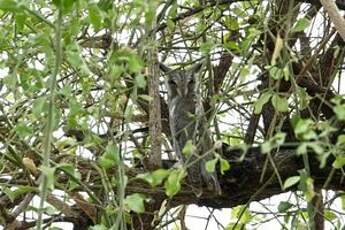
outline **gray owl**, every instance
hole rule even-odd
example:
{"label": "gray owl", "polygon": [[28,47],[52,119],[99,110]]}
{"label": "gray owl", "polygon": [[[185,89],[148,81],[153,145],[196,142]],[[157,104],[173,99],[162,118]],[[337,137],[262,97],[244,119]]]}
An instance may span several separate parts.
{"label": "gray owl", "polygon": [[[212,153],[209,152],[213,145],[207,129],[207,122],[204,116],[203,111],[200,94],[198,90],[196,74],[201,70],[203,63],[197,63],[189,69],[183,70],[174,70],[160,63],[160,68],[167,76],[165,79],[166,86],[168,91],[168,102],[170,127],[173,140],[174,149],[180,161],[181,161],[187,165],[188,180],[193,184],[201,188],[203,183],[205,183],[209,189],[215,190],[218,194],[222,193],[218,182],[216,173],[208,173],[205,168],[205,162],[212,159]],[[183,149],[188,140],[191,140],[196,149],[192,154],[187,157],[182,154]]]}

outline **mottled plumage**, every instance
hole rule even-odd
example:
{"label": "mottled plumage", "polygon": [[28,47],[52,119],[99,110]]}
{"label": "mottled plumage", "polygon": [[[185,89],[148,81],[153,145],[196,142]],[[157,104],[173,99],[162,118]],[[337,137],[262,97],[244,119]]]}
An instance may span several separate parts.
{"label": "mottled plumage", "polygon": [[[205,169],[205,162],[212,159],[212,154],[207,154],[199,160],[200,154],[204,155],[206,153],[212,148],[212,141],[208,132],[206,119],[204,117],[201,99],[198,90],[196,74],[200,71],[203,63],[197,63],[189,69],[183,70],[173,70],[163,64],[160,64],[160,68],[167,76],[165,81],[168,92],[168,100],[170,127],[173,139],[174,149],[179,159],[189,166],[187,169],[189,181],[201,188],[203,181],[207,186],[208,188],[213,189],[220,193],[220,187],[215,173],[209,174]],[[182,154],[182,150],[189,139],[197,148],[191,155],[187,157]]]}

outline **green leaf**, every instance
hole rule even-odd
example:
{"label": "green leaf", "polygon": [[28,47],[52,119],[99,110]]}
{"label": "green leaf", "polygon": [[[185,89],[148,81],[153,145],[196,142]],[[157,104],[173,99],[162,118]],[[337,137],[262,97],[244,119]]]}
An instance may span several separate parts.
{"label": "green leaf", "polygon": [[174,32],[176,25],[176,24],[173,20],[169,19],[168,19],[166,23],[167,25],[168,31],[172,33],[173,32]]}
{"label": "green leaf", "polygon": [[183,155],[188,156],[194,153],[196,149],[196,148],[193,144],[192,140],[188,140],[185,145],[182,151]]}
{"label": "green leaf", "polygon": [[57,169],[59,169],[71,175],[75,175],[76,170],[74,165],[73,164],[65,163],[61,163],[63,164],[59,164],[56,168]]}
{"label": "green leaf", "polygon": [[62,7],[62,1],[64,0],[52,0],[52,2],[55,6],[59,8]]}
{"label": "green leaf", "polygon": [[82,56],[80,52],[80,49],[78,45],[74,43],[72,43],[66,46],[66,52],[65,52],[68,62],[75,68],[80,69],[83,64],[83,61]]}
{"label": "green leaf", "polygon": [[239,28],[238,18],[231,16],[226,16],[224,21],[225,25],[226,26],[228,30],[235,31],[237,31]]}
{"label": "green leaf", "polygon": [[299,139],[304,140],[308,140],[315,139],[317,136],[313,129],[314,123],[313,121],[309,119],[305,119],[297,118],[297,121],[294,122],[295,125],[294,130],[295,134]]}
{"label": "green leaf", "polygon": [[278,212],[280,213],[284,213],[288,211],[291,207],[294,207],[292,206],[294,205],[289,202],[285,201],[281,201],[278,206]]}
{"label": "green leaf", "polygon": [[[232,208],[231,215],[232,217],[236,218],[236,222],[238,219],[240,224],[245,224],[249,223],[252,219],[253,217],[250,211],[246,206],[242,205],[243,206],[238,206],[234,208]],[[243,229],[242,227],[241,229]]]}
{"label": "green leaf", "polygon": [[12,202],[14,201],[16,197],[14,196],[14,192],[9,188],[7,187],[5,187],[0,190],[5,194],[6,194],[6,195]]}
{"label": "green leaf", "polygon": [[119,151],[116,145],[109,143],[106,148],[106,150],[100,158],[99,162],[100,166],[107,170],[107,169],[115,167],[120,161]]}
{"label": "green leaf", "polygon": [[232,52],[238,54],[241,50],[239,46],[237,41],[228,40],[232,38],[231,37],[230,33],[227,33],[226,35],[228,38],[224,44],[224,48],[228,49]]}
{"label": "green leaf", "polygon": [[167,15],[168,15],[168,18],[166,24],[167,22],[168,31],[172,33],[175,29],[176,25],[176,24],[177,23],[172,20],[176,17],[177,13],[177,7],[178,9],[177,3],[176,1],[172,1],[174,2],[172,3],[169,11]]}
{"label": "green leaf", "polygon": [[294,130],[297,135],[302,134],[308,131],[313,124],[313,121],[309,119],[299,119],[298,122],[297,122]]}
{"label": "green leaf", "polygon": [[157,169],[159,170],[155,170],[152,174],[153,181],[152,185],[155,186],[160,185],[169,174],[170,173],[169,170],[163,169]]}
{"label": "green leaf", "polygon": [[300,171],[299,169],[300,177],[300,182],[298,188],[298,189],[303,191],[305,198],[309,203],[313,198],[315,196],[314,187],[314,182],[312,178],[308,176],[306,171],[305,169],[301,169]]}
{"label": "green leaf", "polygon": [[215,167],[218,161],[218,158],[217,158],[210,160],[205,163],[205,167],[207,172],[212,173],[215,171]]}
{"label": "green leaf", "polygon": [[98,1],[98,4],[97,4],[100,9],[106,12],[111,9],[112,9],[113,5],[113,4],[117,4],[115,3],[111,0],[101,0],[103,1]]}
{"label": "green leaf", "polygon": [[343,167],[345,164],[345,156],[337,156],[335,160],[332,165],[335,169],[339,169],[343,168]]}
{"label": "green leaf", "polygon": [[307,143],[301,143],[298,147],[296,153],[297,151],[297,155],[302,155],[307,153],[307,149],[308,145]]}
{"label": "green leaf", "polygon": [[33,114],[38,118],[46,112],[48,108],[47,98],[43,97],[39,97],[33,101],[33,105],[32,110]]}
{"label": "green leaf", "polygon": [[24,138],[33,134],[33,128],[29,126],[28,125],[21,122],[18,122],[15,127],[15,130],[19,137]]}
{"label": "green leaf", "polygon": [[314,152],[320,155],[324,153],[325,151],[323,147],[317,142],[310,142],[308,145],[308,147],[312,148]]}
{"label": "green leaf", "polygon": [[298,20],[291,30],[291,32],[297,32],[304,31],[310,24],[310,20],[309,20],[306,18],[302,18]]}
{"label": "green leaf", "polygon": [[331,222],[332,221],[338,219],[337,215],[332,211],[328,209],[326,209],[325,211],[324,209],[324,213],[323,217],[326,218],[324,219]]}
{"label": "green leaf", "polygon": [[224,158],[220,158],[220,166],[221,174],[223,175],[225,171],[229,170],[230,169],[230,165],[228,161],[223,159]]}
{"label": "green leaf", "polygon": [[144,76],[140,74],[138,75],[136,75],[135,79],[135,83],[137,87],[141,88],[145,88],[147,84],[146,85],[146,80],[145,76]]}
{"label": "green leaf", "polygon": [[83,112],[83,108],[81,104],[82,103],[80,103],[76,100],[77,99],[72,97],[71,99],[70,97],[69,104],[70,114],[68,115],[73,116],[80,115],[81,112]]}
{"label": "green leaf", "polygon": [[345,135],[343,134],[342,134],[337,137],[337,141],[336,145],[340,146],[345,145]]}
{"label": "green leaf", "polygon": [[145,211],[144,200],[145,202],[145,197],[143,194],[135,193],[127,196],[126,197],[124,202],[127,207],[131,210],[137,213],[142,213]]}
{"label": "green leaf", "polygon": [[248,12],[245,10],[244,5],[237,5],[239,6],[234,6],[232,9],[232,13],[233,13],[240,18],[246,18],[244,17],[248,16]]}
{"label": "green leaf", "polygon": [[52,3],[57,7],[63,12],[66,13],[72,10],[73,6],[76,1],[74,0],[52,0]]}
{"label": "green leaf", "polygon": [[89,228],[91,230],[108,230],[109,228],[104,225],[95,225]]}
{"label": "green leaf", "polygon": [[272,139],[273,139],[275,145],[277,146],[281,145],[285,142],[286,134],[287,133],[279,132],[275,134]]}
{"label": "green leaf", "polygon": [[155,187],[161,184],[168,175],[169,175],[170,171],[165,169],[158,169],[151,173],[138,174],[136,177],[144,180],[149,183],[152,187]]}
{"label": "green leaf", "polygon": [[27,16],[25,14],[21,13],[20,14],[19,12],[15,14],[15,20],[16,30],[20,32],[23,30],[25,22],[27,18]]}
{"label": "green leaf", "polygon": [[210,41],[207,41],[201,44],[200,47],[200,52],[203,54],[209,54],[210,52],[213,48],[215,44],[213,43],[215,42],[213,42],[209,40]]}
{"label": "green leaf", "polygon": [[176,1],[174,1],[171,5],[170,9],[168,13],[168,18],[171,19],[175,18],[177,16],[177,12],[178,6]]}
{"label": "green leaf", "polygon": [[46,183],[47,188],[51,191],[54,190],[54,186],[55,180],[54,174],[56,169],[55,167],[49,167],[41,166],[41,170],[44,177],[45,176],[47,180],[47,185]]}
{"label": "green leaf", "polygon": [[147,4],[147,7],[145,9],[145,24],[148,25],[152,25],[155,18],[156,10],[155,1],[149,1],[145,4]]}
{"label": "green leaf", "polygon": [[261,147],[261,153],[266,154],[270,152],[273,148],[272,143],[269,141],[265,141],[265,142],[261,144],[260,149]]}
{"label": "green leaf", "polygon": [[283,69],[284,80],[287,81],[289,81],[291,75],[290,72],[288,65],[286,65]]}
{"label": "green leaf", "polygon": [[272,95],[272,92],[270,91],[266,91],[268,92],[264,92],[255,103],[254,106],[254,113],[256,114],[260,114],[262,110],[262,107],[268,102]]}
{"label": "green leaf", "polygon": [[58,211],[53,207],[52,206],[48,206],[44,208],[44,213],[48,215],[52,215],[57,214]]}
{"label": "green leaf", "polygon": [[342,96],[338,95],[334,97],[330,100],[330,101],[336,105],[340,105],[341,104],[343,99]]}
{"label": "green leaf", "polygon": [[12,0],[0,0],[0,10],[14,12],[18,11],[20,8],[16,1]]}
{"label": "green leaf", "polygon": [[310,97],[308,93],[307,93],[305,88],[298,87],[297,94],[297,99],[301,110],[305,109],[309,105]]}
{"label": "green leaf", "polygon": [[281,98],[278,94],[274,94],[272,97],[271,102],[272,100],[272,104],[275,109],[280,112],[288,112],[288,102],[286,98],[282,97]]}
{"label": "green leaf", "polygon": [[[307,177],[305,181],[306,182],[303,182],[305,185],[304,195],[305,195],[307,201],[310,202],[313,198],[315,195],[313,183],[313,179],[309,177]],[[302,179],[301,181],[303,181]]]}
{"label": "green leaf", "polygon": [[183,178],[187,175],[185,170],[181,168],[180,169],[176,169],[172,170],[168,177],[168,178],[165,182],[164,186],[165,188],[165,192],[167,196],[172,197],[180,191],[181,187],[181,182]]}
{"label": "green leaf", "polygon": [[264,154],[269,153],[272,149],[276,148],[284,143],[286,136],[286,134],[281,132],[277,132],[273,137],[266,141],[261,145],[261,152]]}
{"label": "green leaf", "polygon": [[6,86],[7,87],[12,90],[16,90],[17,84],[18,82],[17,77],[15,73],[12,73],[8,75],[3,78],[3,82]]}
{"label": "green leaf", "polygon": [[142,179],[143,180],[150,184],[152,187],[154,183],[154,181],[153,177],[151,173],[143,173],[141,174],[136,175],[136,178]]}
{"label": "green leaf", "polygon": [[111,65],[109,67],[110,69],[110,73],[112,78],[116,80],[120,78],[125,71],[126,73],[126,69],[122,66],[115,65]]}
{"label": "green leaf", "polygon": [[284,76],[284,71],[283,69],[279,68],[276,66],[271,66],[273,67],[268,67],[269,69],[269,74],[271,78],[275,80],[279,80],[283,78]]}
{"label": "green leaf", "polygon": [[246,66],[246,67],[241,68],[240,73],[240,75],[241,79],[245,79],[250,73],[250,69]]}
{"label": "green leaf", "polygon": [[333,111],[334,111],[338,120],[343,121],[345,120],[345,104],[341,104],[343,105],[337,105],[333,107]]}
{"label": "green leaf", "polygon": [[96,4],[90,4],[88,9],[89,15],[89,19],[91,24],[92,24],[96,31],[98,31],[100,28],[101,30],[103,18],[100,10]]}
{"label": "green leaf", "polygon": [[128,69],[133,73],[137,73],[141,71],[143,67],[143,63],[141,58],[135,53],[130,53],[132,54],[128,55]]}
{"label": "green leaf", "polygon": [[294,176],[287,178],[284,183],[283,188],[286,189],[296,184],[300,181],[300,176]]}
{"label": "green leaf", "polygon": [[32,192],[37,192],[37,188],[29,186],[19,186],[17,187],[16,187],[12,190],[6,187],[7,188],[2,189],[2,190],[9,198],[12,202],[18,197],[24,194]]}

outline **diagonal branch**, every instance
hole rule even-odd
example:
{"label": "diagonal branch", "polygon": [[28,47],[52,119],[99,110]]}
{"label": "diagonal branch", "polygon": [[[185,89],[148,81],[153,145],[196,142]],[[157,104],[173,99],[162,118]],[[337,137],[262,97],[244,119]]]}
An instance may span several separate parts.
{"label": "diagonal branch", "polygon": [[327,12],[330,18],[338,32],[341,36],[344,41],[345,41],[345,21],[343,17],[340,14],[338,10],[337,6],[335,2],[331,0],[320,0],[321,3],[324,8]]}

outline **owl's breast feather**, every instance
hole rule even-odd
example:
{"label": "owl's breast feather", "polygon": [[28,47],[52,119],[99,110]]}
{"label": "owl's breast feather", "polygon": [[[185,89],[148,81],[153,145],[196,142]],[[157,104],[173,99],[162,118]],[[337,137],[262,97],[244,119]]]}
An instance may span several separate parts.
{"label": "owl's breast feather", "polygon": [[172,131],[172,132],[177,134],[177,136],[180,136],[181,130],[185,129],[184,130],[182,135],[192,136],[193,130],[194,132],[194,127],[193,123],[195,122],[195,117],[192,115],[195,114],[195,103],[193,98],[187,98],[177,97],[170,101],[169,106],[170,127]]}

